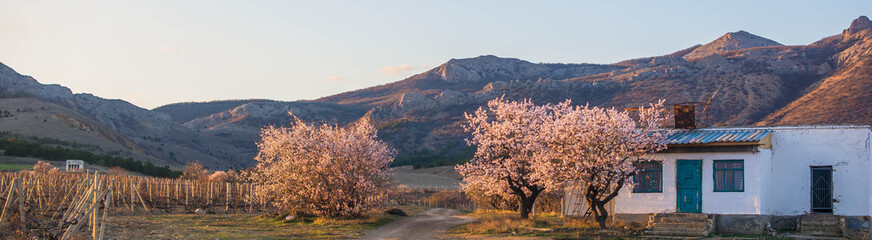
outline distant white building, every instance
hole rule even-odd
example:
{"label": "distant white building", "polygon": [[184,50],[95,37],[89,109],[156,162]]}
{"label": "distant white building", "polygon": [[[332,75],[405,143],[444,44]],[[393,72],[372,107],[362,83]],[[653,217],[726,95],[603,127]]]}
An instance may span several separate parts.
{"label": "distant white building", "polygon": [[74,160],[70,159],[72,160],[66,160],[66,171],[69,172],[75,172],[82,171],[84,168],[84,161],[82,160]]}
{"label": "distant white building", "polygon": [[[655,154],[657,161],[640,163],[637,167],[640,171],[634,178],[634,186],[624,187],[610,208],[617,218],[645,220],[653,213],[700,213],[731,220],[721,224],[725,230],[735,226],[727,225],[739,217],[762,223],[758,228],[741,233],[755,233],[772,224],[773,219],[781,219],[785,216],[793,216],[796,223],[802,221],[801,216],[825,214],[840,217],[843,226],[854,227],[869,228],[872,214],[872,152],[872,130],[867,125],[842,125],[838,126],[793,126],[714,128],[680,130],[668,138],[668,149]],[[581,196],[569,190],[565,198],[564,215],[578,215],[584,213]]]}

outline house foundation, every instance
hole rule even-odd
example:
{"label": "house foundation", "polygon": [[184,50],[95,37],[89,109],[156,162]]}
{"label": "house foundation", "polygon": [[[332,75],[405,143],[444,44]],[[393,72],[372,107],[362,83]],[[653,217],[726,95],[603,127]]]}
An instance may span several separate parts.
{"label": "house foundation", "polygon": [[[843,216],[823,214],[815,214],[788,216],[743,214],[707,214],[712,220],[712,233],[720,235],[740,234],[745,235],[763,235],[790,232],[811,236],[830,237],[845,237],[851,239],[872,239],[872,219],[868,216]],[[620,213],[613,216],[612,223],[616,226],[623,226],[633,228],[651,228],[653,224],[652,220],[655,214],[624,214]]]}

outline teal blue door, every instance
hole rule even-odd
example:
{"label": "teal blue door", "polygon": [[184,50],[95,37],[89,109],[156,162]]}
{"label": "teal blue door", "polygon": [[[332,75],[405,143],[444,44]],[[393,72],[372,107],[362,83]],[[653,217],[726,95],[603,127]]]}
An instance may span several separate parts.
{"label": "teal blue door", "polygon": [[677,177],[676,181],[677,191],[677,211],[684,213],[701,213],[701,188],[702,160],[677,160]]}

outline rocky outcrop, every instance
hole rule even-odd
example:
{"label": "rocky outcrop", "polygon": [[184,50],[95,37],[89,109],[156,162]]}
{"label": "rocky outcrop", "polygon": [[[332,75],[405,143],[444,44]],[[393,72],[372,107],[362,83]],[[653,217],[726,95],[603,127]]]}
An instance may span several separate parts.
{"label": "rocky outcrop", "polygon": [[426,97],[420,93],[404,93],[400,99],[399,106],[404,108],[417,107],[421,107],[430,104],[433,100]]}
{"label": "rocky outcrop", "polygon": [[445,90],[436,96],[436,101],[440,104],[444,105],[459,104],[463,103],[466,96],[466,94],[458,91],[450,90]]}
{"label": "rocky outcrop", "polygon": [[849,35],[857,33],[864,30],[871,29],[872,29],[872,22],[868,17],[864,16],[861,16],[851,22],[851,24],[849,28],[844,30],[842,34],[843,35]]}
{"label": "rocky outcrop", "polygon": [[487,79],[501,79],[528,76],[538,76],[550,70],[547,66],[534,64],[522,60],[510,58],[501,58],[491,55],[468,59],[452,59],[440,66],[436,69],[442,80],[449,82],[475,82]]}

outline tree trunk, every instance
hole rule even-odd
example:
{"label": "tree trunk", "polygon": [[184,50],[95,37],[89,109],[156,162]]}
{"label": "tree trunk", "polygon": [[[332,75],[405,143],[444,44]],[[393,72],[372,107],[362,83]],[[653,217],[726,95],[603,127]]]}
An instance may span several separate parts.
{"label": "tree trunk", "polygon": [[606,209],[605,205],[616,197],[624,184],[624,179],[618,181],[615,188],[611,192],[611,193],[601,199],[597,197],[602,190],[598,190],[588,185],[586,192],[585,197],[592,212],[600,228],[603,229],[607,228],[606,222],[609,216],[608,210]]}
{"label": "tree trunk", "polygon": [[520,203],[519,205],[520,209],[519,210],[521,218],[526,219],[528,219],[531,211],[538,196],[541,192],[543,190],[539,189],[534,189],[529,196],[525,196],[521,194],[515,194],[519,196]]}
{"label": "tree trunk", "polygon": [[530,196],[532,197],[524,197],[520,198],[520,214],[521,218],[526,219],[530,218],[529,217],[530,212],[533,206],[533,204],[535,200],[535,196]]}
{"label": "tree trunk", "polygon": [[597,201],[596,200],[595,204],[598,210],[597,212],[599,213],[595,218],[598,223],[600,228],[603,229],[607,228],[606,222],[609,216],[608,210],[604,207],[607,202]]}

